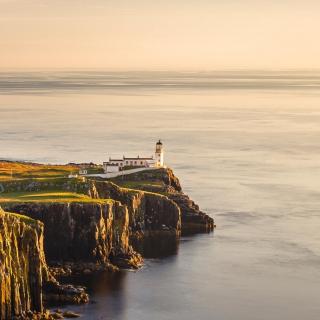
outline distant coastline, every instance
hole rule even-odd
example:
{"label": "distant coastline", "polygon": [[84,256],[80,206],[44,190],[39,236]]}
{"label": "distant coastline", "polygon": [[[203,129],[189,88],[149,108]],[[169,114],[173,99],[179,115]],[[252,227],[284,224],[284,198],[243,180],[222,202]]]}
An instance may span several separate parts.
{"label": "distant coastline", "polygon": [[59,92],[70,93],[79,93],[80,89],[83,93],[98,92],[107,92],[142,89],[147,90],[224,90],[228,89],[233,90],[320,90],[320,70],[287,70],[281,71],[247,70],[231,71],[193,72],[153,71],[133,71],[129,72],[119,71],[46,71],[24,72],[0,72],[0,94],[35,94]]}

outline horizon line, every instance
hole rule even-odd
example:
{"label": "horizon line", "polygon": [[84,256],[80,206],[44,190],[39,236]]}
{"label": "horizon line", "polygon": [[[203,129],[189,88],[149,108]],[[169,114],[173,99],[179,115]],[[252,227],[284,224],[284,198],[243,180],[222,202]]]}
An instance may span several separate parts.
{"label": "horizon line", "polygon": [[199,73],[222,72],[284,72],[320,72],[320,68],[300,68],[287,67],[279,68],[261,68],[263,67],[255,68],[235,67],[213,68],[204,69],[202,68],[195,69],[191,68],[181,68],[177,69],[163,68],[149,68],[145,69],[139,68],[115,68],[101,67],[103,68],[95,67],[80,67],[82,68],[74,67],[61,67],[43,68],[45,67],[35,68],[32,67],[28,68],[19,68],[0,68],[0,73],[21,72],[58,72],[56,71],[65,72],[98,72],[96,71],[105,72],[143,72],[150,73],[154,72],[189,73]]}

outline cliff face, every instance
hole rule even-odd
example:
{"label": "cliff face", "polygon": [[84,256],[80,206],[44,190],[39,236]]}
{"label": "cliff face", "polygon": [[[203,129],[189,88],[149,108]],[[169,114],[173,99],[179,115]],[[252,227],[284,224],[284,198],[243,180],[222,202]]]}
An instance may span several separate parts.
{"label": "cliff face", "polygon": [[[1,204],[6,211],[18,213],[25,216],[6,213],[0,209],[0,320],[9,319],[15,315],[22,315],[29,311],[43,312],[43,299],[59,302],[78,303],[88,301],[88,296],[83,289],[59,284],[53,276],[70,269],[71,273],[75,272],[84,273],[113,269],[117,267],[138,267],[142,262],[141,256],[133,250],[132,246],[147,256],[165,256],[178,250],[178,238],[182,232],[198,232],[211,231],[214,226],[213,219],[199,210],[198,206],[183,193],[178,179],[170,169],[159,169],[122,177],[122,182],[134,182],[133,189],[123,188],[109,181],[86,179],[15,180],[1,183],[3,196]],[[85,200],[67,201],[33,200],[29,201],[13,198],[6,198],[4,194],[26,193],[49,192],[53,190],[65,191],[89,195],[92,199],[86,196]],[[48,271],[44,253],[48,261],[57,265]],[[45,290],[44,299],[41,293]]]}
{"label": "cliff face", "polygon": [[[87,194],[95,199],[112,199],[119,202],[123,205],[127,207],[129,216],[129,232],[158,230],[169,229],[179,234],[181,227],[181,223],[180,210],[178,206],[166,196],[158,194],[122,188],[111,182],[82,179],[82,181],[71,179],[61,179],[61,180],[49,182],[37,181],[16,181],[3,183],[6,192],[15,192],[19,191],[28,192],[34,192],[50,190],[54,190],[69,191]],[[167,182],[179,189],[179,181],[173,176],[167,176]]]}
{"label": "cliff face", "polygon": [[60,262],[87,263],[110,266],[110,262],[118,266],[138,266],[141,262],[141,257],[135,253],[131,246],[138,248],[137,242],[147,237],[156,237],[168,238],[174,245],[181,232],[207,232],[212,230],[214,225],[213,219],[201,211],[198,206],[183,193],[178,179],[173,173],[171,169],[160,169],[140,172],[136,174],[122,177],[122,182],[130,181],[135,183],[134,190],[121,187],[109,181],[102,181],[90,179],[56,179],[45,181],[38,180],[28,181],[14,181],[3,184],[6,192],[20,191],[25,192],[32,192],[56,190],[75,192],[89,195],[93,200],[88,202],[9,202],[3,203],[4,208],[10,211],[20,213],[43,222],[45,226],[45,250],[47,259],[51,262]]}
{"label": "cliff face", "polygon": [[107,266],[111,259],[118,257],[132,256],[133,252],[129,244],[129,218],[127,208],[117,201],[112,200],[101,203],[9,203],[4,205],[6,209],[23,214],[43,222],[45,226],[45,249],[47,260],[52,262],[63,261],[89,263],[103,265]]}
{"label": "cliff face", "polygon": [[12,214],[5,213],[0,207],[0,306],[0,319],[10,319],[14,316],[30,310],[39,312],[43,312],[42,295],[42,290],[43,280],[48,278],[48,272],[44,258],[43,245],[43,224],[40,222],[18,217]]}
{"label": "cliff face", "polygon": [[[178,179],[170,168],[162,168],[164,169],[145,171],[121,177],[121,181],[118,183],[125,183],[127,181],[141,181],[141,184],[137,184],[136,188],[145,191],[156,192],[164,194],[175,203],[177,204],[181,211],[181,227],[182,233],[188,233],[209,232],[214,229],[214,220],[205,213],[200,210],[198,205],[184,193],[183,193],[181,185]],[[157,181],[157,185],[152,183]],[[146,181],[151,183],[142,183]]]}
{"label": "cliff face", "polygon": [[108,265],[110,262],[120,267],[137,266],[141,263],[141,258],[132,248],[130,244],[134,240],[161,233],[166,237],[176,237],[180,235],[181,225],[181,217],[180,210],[176,203],[163,195],[122,188],[111,182],[88,180],[76,181],[68,179],[59,181],[47,182],[38,181],[28,182],[12,182],[5,185],[6,191],[11,191],[15,190],[31,192],[45,191],[50,189],[86,193],[93,199],[92,203],[62,202],[9,202],[3,203],[3,207],[7,210],[25,215],[43,222],[45,226],[45,250],[48,261],[53,262],[67,261],[72,262],[91,263],[103,265]]}
{"label": "cliff face", "polygon": [[[7,192],[26,191],[39,191],[49,189],[56,189],[76,192],[88,194],[95,198],[109,198],[117,200],[128,207],[129,219],[129,230],[133,232],[138,232],[142,230],[154,229],[161,230],[162,224],[167,227],[182,231],[184,233],[211,232],[214,227],[214,220],[208,215],[200,210],[198,205],[183,192],[178,178],[174,174],[170,168],[161,168],[163,169],[144,171],[124,176],[114,180],[116,184],[122,185],[126,185],[126,182],[135,182],[132,190],[121,188],[116,185],[109,182],[96,181],[83,179],[82,181],[71,179],[62,179],[58,181],[41,182],[37,181],[17,181],[2,183]],[[148,220],[148,215],[157,204],[157,202],[165,203],[171,213],[165,214],[169,211],[159,213],[158,217],[151,216]],[[175,208],[171,205],[167,204],[168,199],[172,200],[179,208],[181,212],[181,219],[176,219]],[[147,191],[150,193],[144,193],[137,190]],[[166,196],[160,200],[161,194]],[[156,196],[151,195],[156,192]],[[169,214],[170,221],[167,220]]]}
{"label": "cliff face", "polygon": [[88,297],[83,288],[70,285],[61,285],[51,274],[46,264],[43,242],[44,238],[44,227],[42,223],[25,216],[21,216],[13,213],[5,213],[0,207],[0,320],[17,318],[18,319],[55,319],[48,313],[44,312],[43,301],[48,300],[56,302],[81,303],[88,301]]}
{"label": "cliff face", "polygon": [[169,199],[168,197],[158,194],[133,190],[122,188],[111,182],[107,182],[91,181],[89,194],[94,198],[111,198],[119,201],[128,208],[129,218],[129,224],[130,232],[133,233],[137,232],[148,233],[156,231],[171,231],[176,235],[180,235],[181,223],[181,217],[180,210],[176,203]]}

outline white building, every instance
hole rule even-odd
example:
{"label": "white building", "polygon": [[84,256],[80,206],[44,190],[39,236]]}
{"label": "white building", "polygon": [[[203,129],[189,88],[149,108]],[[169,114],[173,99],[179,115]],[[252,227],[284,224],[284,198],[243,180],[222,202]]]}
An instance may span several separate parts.
{"label": "white building", "polygon": [[164,158],[163,145],[160,139],[156,144],[155,158],[156,162],[156,167],[163,167],[164,165]]}
{"label": "white building", "polygon": [[119,172],[120,168],[118,164],[110,163],[106,162],[108,163],[104,163],[103,165],[105,173],[108,173]]}
{"label": "white building", "polygon": [[156,144],[156,148],[154,156],[148,157],[139,157],[141,156],[133,157],[127,157],[123,156],[122,159],[115,159],[109,158],[109,161],[103,163],[103,168],[106,173],[116,172],[130,168],[135,167],[135,168],[142,167],[160,167],[164,166],[164,158],[163,145],[160,139]]}

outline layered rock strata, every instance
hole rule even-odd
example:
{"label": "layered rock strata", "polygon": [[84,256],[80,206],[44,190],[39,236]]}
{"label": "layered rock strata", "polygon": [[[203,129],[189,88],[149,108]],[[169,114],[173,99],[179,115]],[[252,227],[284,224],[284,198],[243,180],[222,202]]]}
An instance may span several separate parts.
{"label": "layered rock strata", "polygon": [[64,262],[75,270],[99,271],[112,269],[111,261],[116,265],[118,261],[122,267],[125,263],[129,266],[136,267],[141,263],[141,257],[135,253],[129,243],[129,219],[127,207],[117,201],[109,200],[108,201],[87,203],[34,203],[30,202],[22,203],[7,203],[4,205],[6,209],[23,214],[43,222],[45,226],[45,237],[44,244],[47,260],[52,264]]}
{"label": "layered rock strata", "polygon": [[165,196],[158,194],[122,188],[111,182],[91,181],[89,193],[91,197],[99,199],[110,198],[119,201],[127,207],[129,215],[129,226],[131,234],[138,232],[140,232],[144,235],[148,235],[153,233],[164,231],[171,231],[175,236],[179,236],[181,228],[181,216],[180,209],[177,204]]}
{"label": "layered rock strata", "polygon": [[48,279],[48,270],[45,262],[43,248],[43,224],[40,222],[6,213],[0,209],[0,292],[0,319],[10,319],[15,316],[20,315],[24,312],[32,311],[39,312],[43,312],[42,289],[44,280]]}
{"label": "layered rock strata", "polygon": [[80,303],[88,301],[88,295],[83,288],[70,285],[62,285],[51,275],[47,266],[43,247],[44,231],[43,223],[26,217],[11,213],[6,213],[0,207],[0,319],[11,319],[15,317],[21,319],[51,319],[50,315],[46,312],[44,312],[43,301],[47,300],[59,302]]}
{"label": "layered rock strata", "polygon": [[[121,177],[121,182],[119,179],[119,183],[123,183],[123,181],[131,181],[142,182],[147,181],[151,183],[137,183],[136,188],[141,190],[164,194],[170,199],[177,204],[181,211],[181,227],[182,233],[191,233],[208,232],[213,231],[214,227],[215,227],[213,218],[200,210],[198,205],[183,192],[179,179],[174,174],[170,168],[162,168],[164,169],[145,171]],[[161,182],[161,185],[154,185],[153,182]]]}

